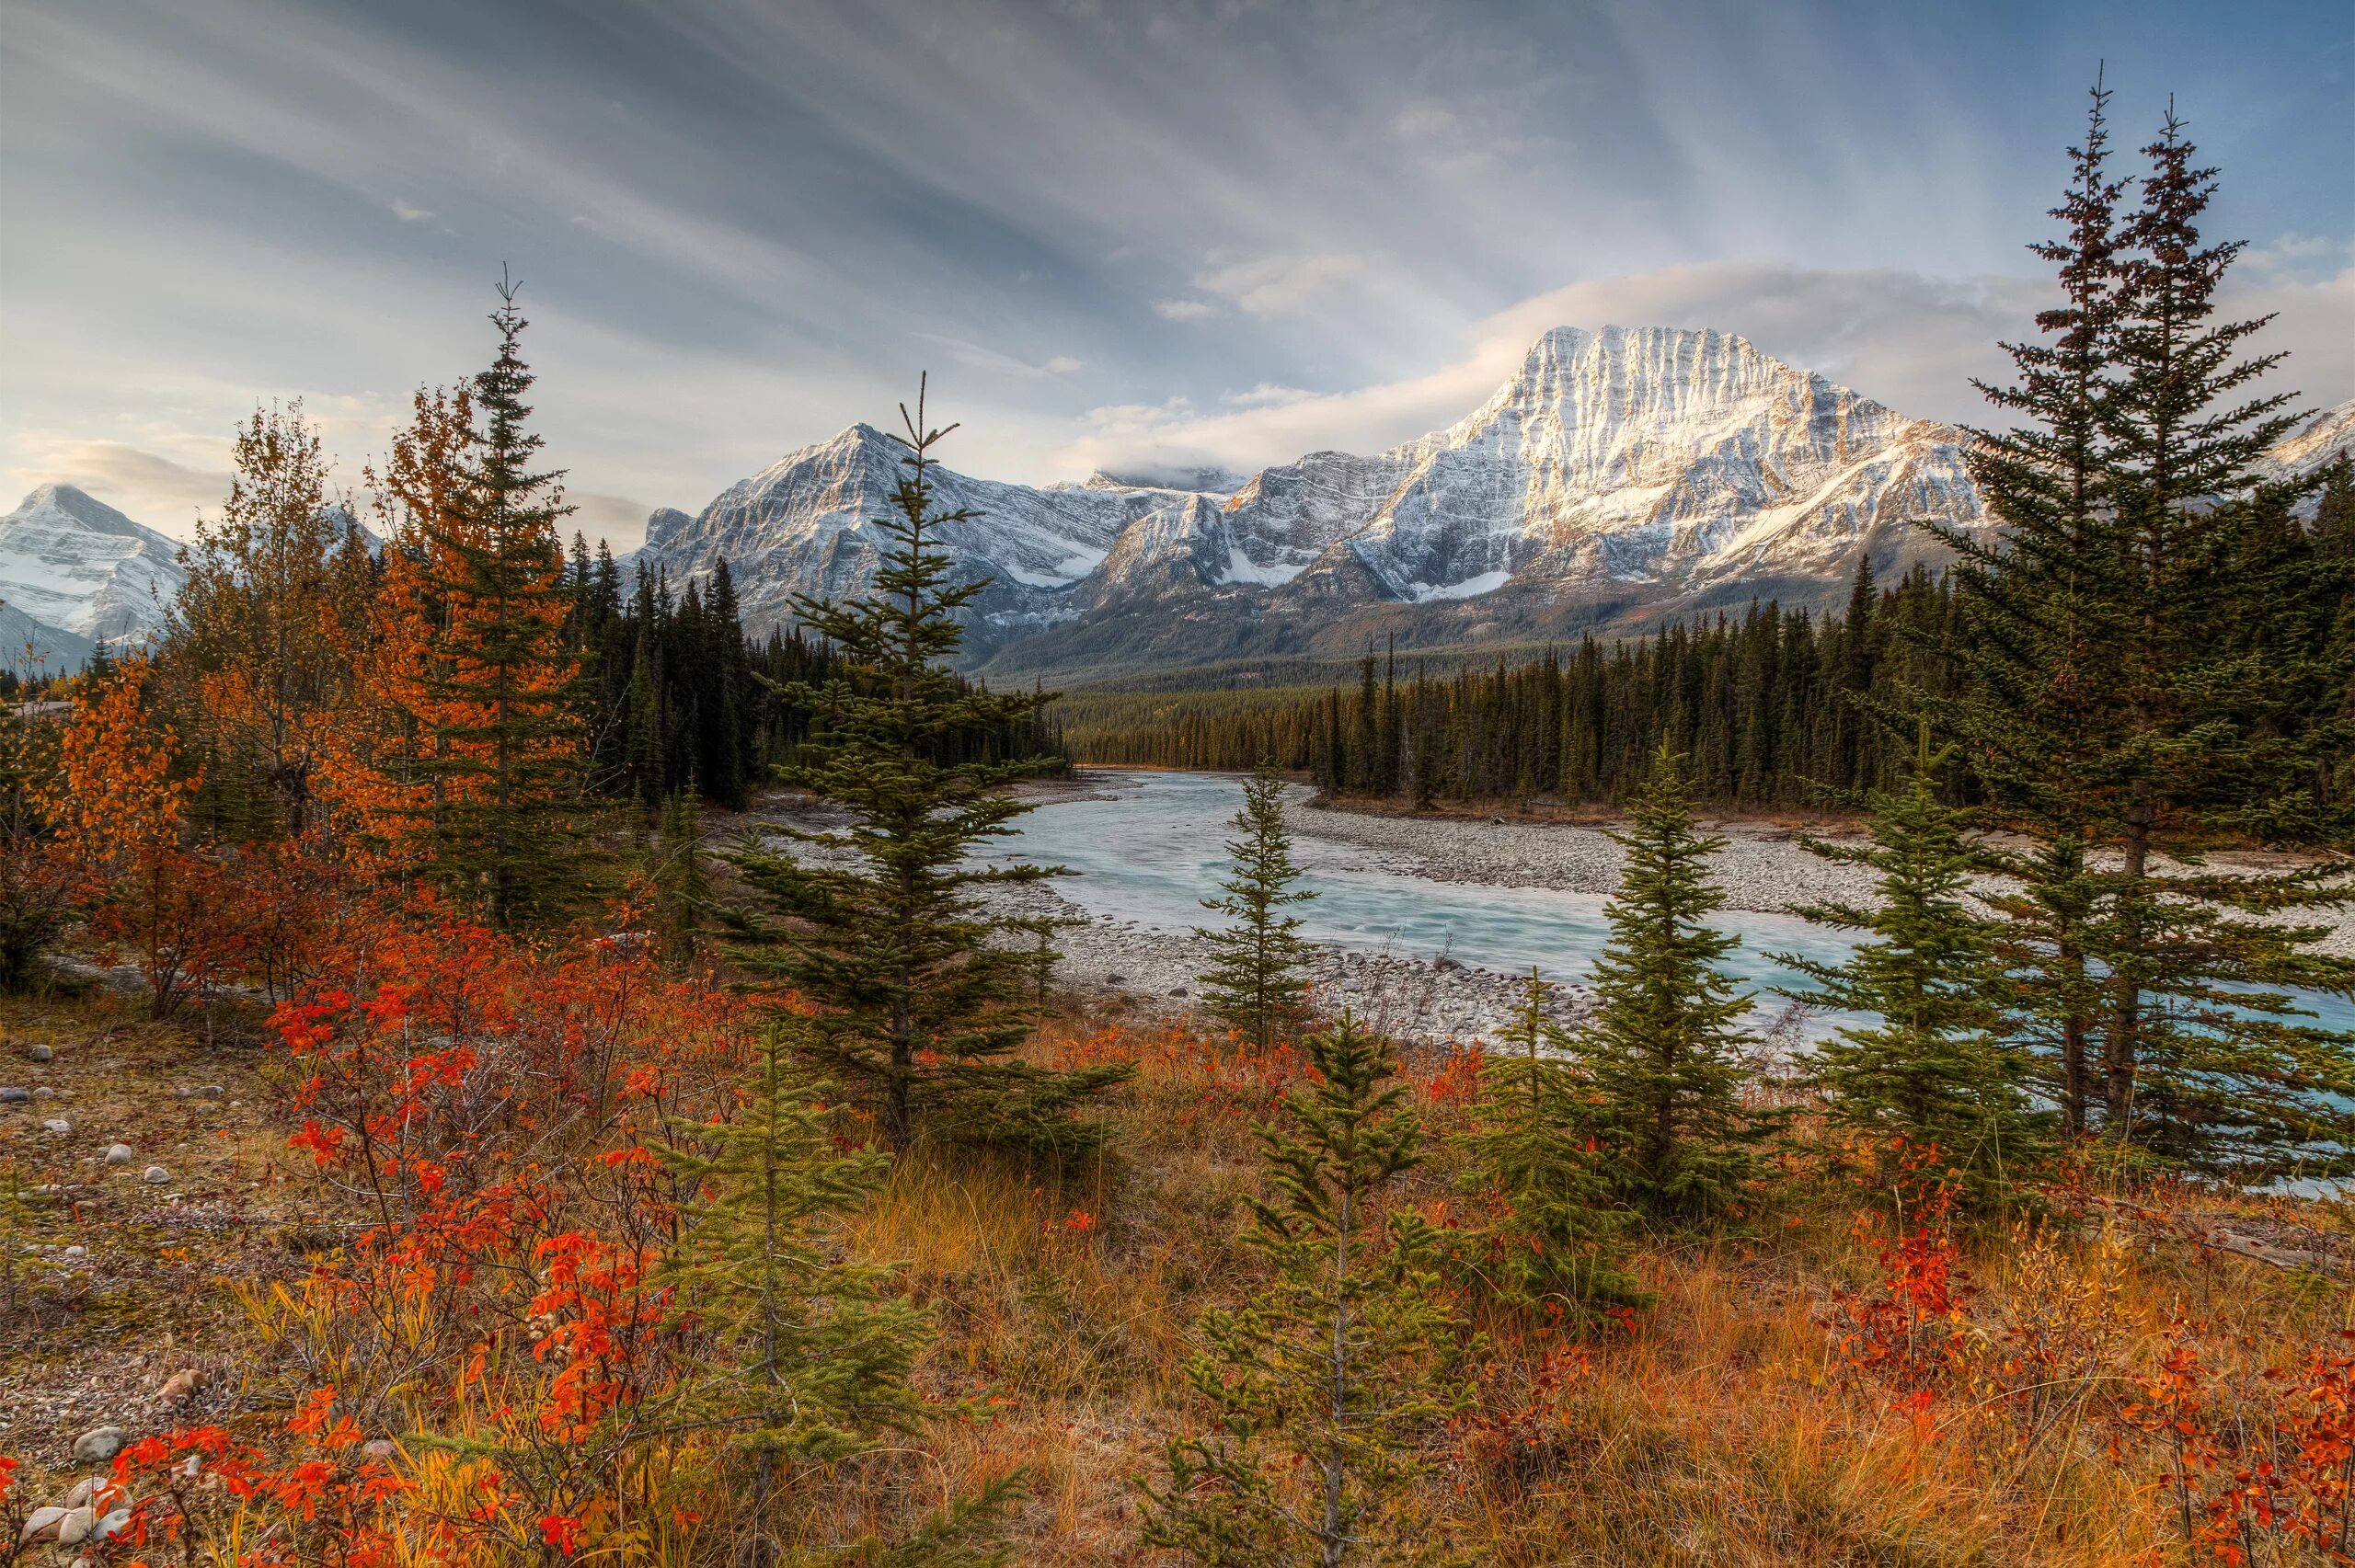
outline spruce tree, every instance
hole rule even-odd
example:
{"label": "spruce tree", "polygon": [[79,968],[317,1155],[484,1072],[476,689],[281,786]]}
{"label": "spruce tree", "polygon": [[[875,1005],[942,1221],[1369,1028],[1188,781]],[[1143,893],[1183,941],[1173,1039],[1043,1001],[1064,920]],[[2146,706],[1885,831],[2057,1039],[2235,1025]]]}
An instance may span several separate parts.
{"label": "spruce tree", "polygon": [[1707,876],[1707,860],[1726,841],[1699,833],[1677,759],[1662,747],[1630,812],[1630,827],[1610,835],[1627,855],[1622,886],[1605,908],[1613,936],[1593,970],[1599,1006],[1575,1043],[1593,1082],[1609,1175],[1623,1198],[1648,1219],[1667,1224],[1700,1224],[1740,1216],[1752,1201],[1747,1190],[1761,1173],[1760,1142],[1773,1131],[1773,1119],[1746,1110],[1740,1101],[1742,1035],[1737,1024],[1751,1004],[1717,967],[1738,941],[1705,923],[1725,897]]}
{"label": "spruce tree", "polygon": [[526,322],[516,303],[518,286],[501,281],[501,306],[490,318],[500,341],[495,362],[473,380],[472,407],[481,420],[469,435],[458,480],[447,487],[447,505],[423,516],[437,656],[425,681],[430,742],[422,766],[441,802],[433,822],[431,873],[501,930],[564,910],[580,891],[582,870],[576,819],[586,759],[585,737],[571,700],[579,666],[563,635],[570,604],[557,521],[573,509],[562,498],[561,473],[534,468],[543,439],[528,429],[533,376],[519,349]]}
{"label": "spruce tree", "polygon": [[1607,1305],[1642,1305],[1648,1298],[1619,1261],[1617,1242],[1626,1224],[1603,1172],[1594,1089],[1567,1055],[1571,1042],[1545,1014],[1545,984],[1533,967],[1514,1029],[1499,1049],[1485,1058],[1467,1130],[1458,1136],[1461,1189],[1485,1209],[1486,1219],[1458,1232],[1457,1257],[1482,1291],[1501,1307],[1539,1322],[1574,1324]]}
{"label": "spruce tree", "polygon": [[[2159,138],[2144,150],[2152,166],[2126,235],[2133,247],[2117,338],[2118,384],[2105,409],[2110,485],[2131,589],[2116,692],[2123,731],[2099,778],[2122,864],[2108,903],[2102,1104],[2113,1135],[2210,1170],[2254,1175],[2299,1158],[2318,1135],[2309,1103],[2355,1084],[2355,1040],[2302,1027],[2274,1001],[2225,1001],[2227,986],[2355,988],[2355,967],[2311,952],[2322,933],[2249,919],[2246,912],[2339,905],[2354,891],[2344,875],[2226,876],[2204,865],[2199,833],[2251,830],[2280,842],[2329,832],[2308,807],[2315,747],[2328,733],[2295,709],[2303,649],[2251,647],[2238,629],[2279,616],[2284,581],[2250,569],[2244,550],[2286,498],[2254,472],[2266,450],[2292,426],[2285,394],[2256,395],[2250,385],[2284,356],[2248,350],[2264,320],[2213,321],[2214,296],[2241,245],[2206,243],[2198,228],[2216,188],[2170,109]],[[2160,876],[2161,857],[2195,875]]]}
{"label": "spruce tree", "polygon": [[1291,854],[1291,837],[1283,816],[1281,774],[1265,761],[1245,784],[1244,802],[1233,820],[1237,836],[1224,845],[1234,866],[1222,898],[1202,900],[1204,908],[1229,917],[1230,923],[1217,930],[1196,928],[1196,933],[1215,949],[1210,968],[1201,977],[1208,1010],[1265,1049],[1299,1016],[1307,984],[1300,970],[1311,946],[1297,934],[1303,921],[1281,911],[1315,897],[1313,892],[1292,889],[1301,873]]}
{"label": "spruce tree", "polygon": [[1926,723],[1908,788],[1871,795],[1871,844],[1867,847],[1802,839],[1810,853],[1876,873],[1876,907],[1830,901],[1798,907],[1792,911],[1832,929],[1869,933],[1844,964],[1832,965],[1788,954],[1777,957],[1816,983],[1786,993],[1802,1002],[1873,1016],[1875,1023],[1845,1025],[1814,1049],[1807,1064],[1832,1125],[1854,1134],[1870,1162],[1886,1160],[1893,1137],[1936,1149],[1974,1207],[1996,1207],[2034,1162],[2039,1144],[2023,1091],[2025,1062],[2008,1044],[2008,1022],[1999,1002],[2005,987],[1988,923],[1965,902],[1979,855],[1963,832],[1959,812],[1939,801]]}
{"label": "spruce tree", "polygon": [[652,635],[642,630],[636,641],[621,724],[621,757],[627,790],[642,808],[651,809],[662,796],[665,775],[661,742],[661,710],[658,696],[659,675]]}
{"label": "spruce tree", "polygon": [[1314,1075],[1285,1098],[1280,1122],[1259,1128],[1273,1197],[1253,1201],[1252,1243],[1270,1276],[1242,1310],[1206,1313],[1187,1374],[1212,1430],[1168,1443],[1166,1484],[1147,1487],[1143,1542],[1179,1552],[1207,1568],[1397,1563],[1438,1561],[1444,1553],[1425,1522],[1406,1517],[1407,1493],[1425,1469],[1419,1449],[1429,1435],[1469,1403],[1459,1370],[1465,1349],[1443,1303],[1432,1228],[1410,1208],[1387,1202],[1391,1185],[1419,1162],[1422,1134],[1387,1046],[1344,1013],[1334,1029],[1304,1041]]}
{"label": "spruce tree", "polygon": [[2061,299],[2034,318],[2042,340],[2004,344],[2018,379],[2008,386],[1973,382],[1992,404],[2020,420],[2009,431],[1976,430],[1969,460],[1974,483],[2003,532],[1994,537],[1931,525],[1959,558],[1952,574],[1967,631],[1954,653],[1959,690],[1950,695],[1911,690],[1906,704],[1957,740],[1974,777],[2009,820],[2030,830],[2046,852],[2019,863],[2031,878],[2047,869],[2060,880],[2047,887],[2030,880],[2030,902],[2057,924],[2037,964],[2040,1004],[2065,1010],[2049,1017],[2068,1129],[2083,1127],[2097,1028],[2089,1002],[2090,900],[2083,881],[2097,807],[2089,795],[2095,763],[2115,735],[2114,662],[2127,584],[2121,567],[2103,433],[2123,289],[2118,202],[2124,185],[2108,172],[2108,90],[2098,81],[2091,90],[2085,142],[2070,151],[2072,178],[2054,217],[2062,235],[2029,248],[2056,269]]}
{"label": "spruce tree", "polygon": [[796,1502],[821,1467],[869,1449],[882,1434],[914,1427],[922,1414],[910,1373],[929,1333],[928,1318],[896,1288],[895,1270],[845,1262],[828,1230],[870,1199],[889,1173],[889,1157],[871,1151],[844,1149],[812,1084],[798,1071],[788,1038],[808,1022],[787,1017],[764,1028],[741,1106],[724,1119],[669,1123],[660,1157],[682,1185],[684,1230],[668,1274],[678,1311],[690,1317],[710,1352],[680,1396],[671,1418],[720,1433],[731,1465],[741,1466],[752,1537],[740,1543],[738,1562],[767,1565],[784,1558],[771,1527],[774,1509]]}
{"label": "spruce tree", "polygon": [[1086,1101],[1128,1074],[1120,1065],[1056,1072],[1012,1059],[1029,1029],[1020,1006],[1032,959],[1010,944],[993,941],[1011,921],[979,903],[980,890],[1051,876],[1035,865],[977,864],[972,855],[1029,807],[1006,790],[1043,763],[1033,755],[990,760],[989,738],[1027,720],[1050,698],[1040,692],[1001,693],[961,682],[943,666],[962,641],[957,613],[986,588],[986,580],[955,584],[941,530],[980,514],[936,509],[929,470],[945,430],[927,426],[922,392],[913,415],[903,406],[905,468],[890,513],[874,523],[888,542],[867,598],[842,606],[801,597],[795,605],[806,626],[835,647],[835,675],[823,685],[794,684],[781,693],[810,710],[812,734],[784,777],[845,813],[850,824],[841,831],[786,830],[827,857],[804,861],[754,847],[730,859],[768,907],[731,917],[744,963],[819,1005],[810,1052],[844,1091],[872,1110],[894,1150],[909,1148],[921,1127],[946,1138],[1065,1149],[1096,1142],[1101,1128],[1075,1118]]}

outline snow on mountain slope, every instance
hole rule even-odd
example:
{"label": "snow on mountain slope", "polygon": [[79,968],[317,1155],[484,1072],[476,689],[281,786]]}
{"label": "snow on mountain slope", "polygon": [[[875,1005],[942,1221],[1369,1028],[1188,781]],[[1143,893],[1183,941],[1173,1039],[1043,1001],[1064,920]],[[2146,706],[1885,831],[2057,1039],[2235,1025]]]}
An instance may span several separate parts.
{"label": "snow on mountain slope", "polygon": [[109,641],[141,637],[161,629],[167,610],[185,580],[176,542],[144,527],[70,485],[44,485],[32,491],[13,511],[0,517],[0,601],[49,626],[88,639]]}
{"label": "snow on mountain slope", "polygon": [[[2256,468],[2264,477],[2277,481],[2308,475],[2344,459],[2355,460],[2355,399],[2351,399],[2312,416],[2270,448]],[[2300,509],[2310,517],[2319,498],[2311,496]]]}
{"label": "snow on mountain slope", "polygon": [[[760,628],[791,619],[794,595],[841,601],[862,593],[879,567],[888,538],[874,521],[890,509],[907,449],[870,426],[855,425],[824,442],[788,454],[762,473],[726,490],[691,521],[674,510],[656,513],[636,563],[640,572],[658,566],[677,581],[702,577],[722,558],[731,565],[747,624]],[[973,626],[985,636],[1049,623],[1068,611],[1069,589],[1101,564],[1120,533],[1140,510],[1128,489],[1072,485],[1039,488],[970,478],[947,468],[934,468],[935,505],[941,511],[972,510],[982,515],[940,531],[963,579],[995,578],[974,605]]]}
{"label": "snow on mountain slope", "polygon": [[[1246,647],[1300,648],[1361,609],[1403,604],[1470,622],[1510,601],[1509,624],[1554,635],[1584,615],[1671,615],[1758,590],[1802,602],[1835,597],[1862,551],[1882,567],[1939,554],[1915,522],[1993,526],[1967,472],[1965,435],[1952,427],[1911,418],[1716,330],[1609,327],[1547,331],[1494,395],[1455,425],[1372,456],[1320,451],[1240,480],[1218,469],[1029,488],[937,470],[937,506],[987,514],[944,531],[963,576],[996,578],[970,614],[967,658],[1085,669],[1125,657],[1155,661],[1225,657]],[[868,521],[889,507],[902,449],[859,425],[729,489],[696,517],[658,512],[638,559],[682,578],[726,558],[754,630],[788,619],[793,593],[841,600],[862,593],[879,560],[880,537]],[[2355,404],[2317,416],[2275,449],[2281,473],[2304,472],[2355,446]]]}
{"label": "snow on mountain slope", "polygon": [[1703,330],[1562,327],[1540,337],[1515,374],[1479,409],[1454,426],[1364,462],[1363,479],[1400,476],[1361,530],[1327,554],[1327,566],[1344,549],[1396,601],[1472,597],[1513,583],[1540,586],[1600,581],[1673,587],[1765,567],[1829,574],[1878,526],[1920,516],[1967,526],[1983,521],[1956,430],[1901,416],[1837,384],[1764,356],[1741,338]]}

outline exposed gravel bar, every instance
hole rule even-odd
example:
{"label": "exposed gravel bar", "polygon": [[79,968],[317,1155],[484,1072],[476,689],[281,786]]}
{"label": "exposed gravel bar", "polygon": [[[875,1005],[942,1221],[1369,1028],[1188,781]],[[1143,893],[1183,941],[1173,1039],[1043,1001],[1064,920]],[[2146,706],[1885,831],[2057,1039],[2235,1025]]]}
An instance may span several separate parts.
{"label": "exposed gravel bar", "polygon": [[[1397,871],[1435,881],[1611,894],[1619,885],[1625,855],[1603,829],[1583,824],[1370,815],[1296,801],[1290,816],[1296,834],[1351,847]],[[1520,978],[1449,959],[1431,961],[1320,947],[1310,971],[1314,999],[1328,1013],[1346,1006],[1396,1036],[1430,1041],[1497,1037],[1519,1011]],[[1125,994],[1150,1012],[1176,1014],[1192,1011],[1212,948],[1198,937],[1119,919],[1092,919],[1047,883],[1008,887],[992,893],[1001,908],[1028,917],[1052,914],[1081,921],[1059,933],[1055,983],[1076,990]],[[1872,877],[1859,868],[1810,854],[1789,827],[1734,820],[1710,825],[1727,842],[1712,867],[1732,910],[1774,912],[1825,898],[1868,902]],[[2303,918],[2333,928],[2323,949],[2355,956],[2355,913],[2342,910]],[[765,803],[760,815],[813,829],[831,821],[822,809],[779,800]],[[1563,1024],[1575,1023],[1592,1003],[1591,990],[1557,986],[1550,1012]],[[1060,801],[1110,798],[1084,778],[1079,783],[1031,786],[1027,792]],[[2227,870],[2277,869],[2292,863],[2287,856],[2217,854],[2211,864]],[[1839,827],[1810,830],[1828,840],[1855,840],[1857,829]]]}
{"label": "exposed gravel bar", "polygon": [[[1384,816],[1312,805],[1291,814],[1298,833],[1391,856],[1394,867],[1433,881],[1553,888],[1603,895],[1616,891],[1625,856],[1604,830],[1581,824]],[[1727,841],[1711,868],[1732,910],[1773,912],[1826,898],[1869,903],[1873,875],[1860,867],[1811,854],[1793,830],[1750,820],[1704,824]],[[2355,957],[2355,906],[2283,916],[2285,921],[2329,927],[2320,951]],[[2234,851],[2209,856],[2207,868],[2228,873],[2277,872],[2306,862],[2303,856]],[[1811,836],[1833,841],[1862,842],[1862,830],[1843,826],[1809,830]]]}

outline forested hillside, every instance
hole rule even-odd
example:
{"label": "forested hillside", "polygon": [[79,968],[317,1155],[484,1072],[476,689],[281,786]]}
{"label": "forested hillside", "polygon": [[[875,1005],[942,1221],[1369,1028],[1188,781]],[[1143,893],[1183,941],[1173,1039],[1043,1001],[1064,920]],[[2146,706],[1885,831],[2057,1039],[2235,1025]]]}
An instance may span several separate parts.
{"label": "forested hillside", "polygon": [[[1861,566],[1844,613],[1817,615],[1768,603],[1636,639],[1596,641],[1515,660],[1366,654],[1355,681],[1319,688],[1269,683],[1219,691],[1074,691],[1053,711],[1072,754],[1082,762],[1243,771],[1269,759],[1336,794],[1406,802],[1623,803],[1660,744],[1689,759],[1697,795],[1721,808],[1845,808],[1897,780],[1911,753],[1911,716],[1938,709],[1970,677],[1957,645],[1975,634],[1947,576],[1920,567],[1893,585],[1876,585]],[[2344,613],[2321,609],[2234,620],[2218,628],[2221,640],[2261,657],[2288,623],[2306,640],[2303,657],[2340,667],[2355,625]],[[2308,529],[2284,521],[2283,534],[2318,563],[2355,561],[2355,479],[2343,463],[2329,473]],[[2355,784],[2355,756],[2342,750],[2315,780],[2317,798],[2343,802]],[[2308,706],[2286,715],[2294,728],[2335,723],[2349,696],[2317,686]],[[1945,785],[1956,800],[1984,795],[1965,767]],[[1253,674],[1281,681],[1281,666]]]}

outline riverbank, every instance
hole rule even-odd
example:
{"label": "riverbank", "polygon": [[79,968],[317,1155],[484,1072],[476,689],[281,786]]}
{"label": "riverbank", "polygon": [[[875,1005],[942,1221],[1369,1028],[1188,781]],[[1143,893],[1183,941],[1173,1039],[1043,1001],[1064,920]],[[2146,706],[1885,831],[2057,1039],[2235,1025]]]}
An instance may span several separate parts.
{"label": "riverbank", "polygon": [[[1291,816],[1296,833],[1389,856],[1397,868],[1425,880],[1513,887],[1538,887],[1609,897],[1617,891],[1626,859],[1604,823],[1398,815],[1361,811],[1351,803],[1304,799]],[[1704,829],[1727,840],[1710,867],[1731,911],[1786,912],[1795,906],[1826,900],[1869,901],[1875,879],[1869,870],[1809,853],[1802,837],[1851,844],[1867,841],[1864,824],[1830,819],[1800,829],[1773,820],[1704,818]],[[2355,906],[2281,917],[2287,921],[2329,928],[2318,950],[2334,956],[2355,957]],[[2206,867],[2228,874],[2258,874],[2315,864],[2315,856],[2242,850],[2211,853]]]}
{"label": "riverbank", "polygon": [[[1448,957],[1428,960],[1384,953],[1362,953],[1319,945],[1306,967],[1313,1006],[1327,1016],[1348,1010],[1384,1035],[1430,1044],[1500,1038],[1524,1006],[1525,979]],[[1212,944],[1198,936],[1120,919],[1094,918],[1047,883],[995,889],[990,898],[997,908],[1028,920],[1048,917],[1072,921],[1055,935],[1060,956],[1051,979],[1059,988],[1090,997],[1099,1007],[1111,1001],[1155,1016],[1182,1019],[1197,1013],[1201,1002],[1200,978],[1215,956]],[[1549,985],[1546,1015],[1561,1027],[1576,1026],[1592,1005],[1592,992],[1583,985]]]}
{"label": "riverbank", "polygon": [[[1052,941],[1059,955],[1049,983],[1089,1004],[1171,1022],[1191,1022],[1201,1007],[1200,977],[1209,968],[1215,951],[1212,943],[1187,930],[1091,912],[1049,882],[1005,884],[986,890],[982,900],[992,910],[1025,921],[1059,921]],[[1347,1009],[1386,1035],[1424,1044],[1499,1039],[1525,1007],[1525,978],[1444,955],[1430,958],[1318,944],[1306,966],[1313,1007],[1328,1017]],[[847,818],[808,797],[781,793],[762,801],[751,817],[752,825],[821,831],[841,827]],[[1022,796],[1041,804],[1073,805],[1120,798],[1106,777],[1033,781],[1019,787]],[[1575,1027],[1591,1006],[1592,992],[1580,984],[1549,984],[1546,1015],[1562,1027]],[[771,847],[815,860],[828,853],[817,846],[775,838]]]}

